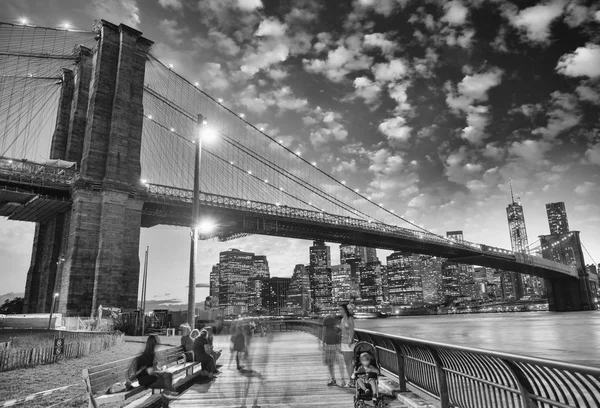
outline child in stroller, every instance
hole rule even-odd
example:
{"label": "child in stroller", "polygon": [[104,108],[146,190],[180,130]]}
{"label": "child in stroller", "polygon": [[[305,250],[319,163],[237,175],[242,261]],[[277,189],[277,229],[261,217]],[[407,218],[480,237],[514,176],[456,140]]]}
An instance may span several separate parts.
{"label": "child in stroller", "polygon": [[354,346],[355,364],[354,371],[351,378],[356,381],[356,390],[354,400],[355,408],[362,408],[366,405],[364,401],[372,400],[374,407],[380,408],[384,406],[383,400],[379,394],[378,385],[379,367],[376,356],[376,349],[372,344],[365,342],[359,342]]}

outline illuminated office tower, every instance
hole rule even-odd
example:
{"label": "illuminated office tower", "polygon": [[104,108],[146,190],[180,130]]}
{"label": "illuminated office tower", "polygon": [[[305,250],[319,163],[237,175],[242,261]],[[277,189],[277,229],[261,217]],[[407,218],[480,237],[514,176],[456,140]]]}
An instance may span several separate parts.
{"label": "illuminated office tower", "polygon": [[423,301],[426,303],[439,303],[442,299],[441,293],[442,291],[442,264],[443,260],[441,258],[424,255],[419,255],[419,259],[423,292]]}
{"label": "illuminated office tower", "polygon": [[360,280],[359,284],[361,301],[366,304],[371,305],[375,305],[383,301],[383,295],[381,263],[378,261],[373,262],[368,262],[361,266],[360,271]]}
{"label": "illuminated office tower", "polygon": [[564,234],[569,232],[569,228],[565,205],[565,202],[546,203],[546,208],[550,232],[551,235],[557,235]]}
{"label": "illuminated office tower", "polygon": [[340,264],[344,264],[349,263],[354,260],[359,260],[364,264],[378,261],[376,250],[375,248],[365,247],[353,245],[340,245]]}
{"label": "illuminated office tower", "polygon": [[418,305],[423,303],[423,289],[422,280],[418,264],[418,255],[414,255],[406,252],[394,252],[386,258],[387,262],[387,270],[389,293],[388,302],[393,305],[402,305],[411,306]]}
{"label": "illuminated office tower", "polygon": [[220,253],[219,264],[219,286],[218,299],[219,307],[224,309],[226,315],[238,315],[248,313],[248,281],[254,269],[254,253],[243,252],[236,249],[232,249]]}
{"label": "illuminated office tower", "polygon": [[332,287],[332,294],[333,302],[337,303],[344,302],[348,302],[353,296],[358,298],[358,286],[350,279],[351,269],[351,265],[347,263],[331,267]]}
{"label": "illuminated office tower", "polygon": [[210,283],[209,294],[211,298],[212,303],[211,307],[215,308],[219,306],[219,281],[220,275],[219,264],[215,264],[212,268],[210,275]]}
{"label": "illuminated office tower", "polygon": [[267,313],[270,307],[269,302],[269,281],[270,277],[269,266],[266,256],[262,255],[255,255],[253,258],[253,267],[248,279],[248,313],[258,315]]}
{"label": "illuminated office tower", "polygon": [[294,269],[288,292],[286,303],[286,307],[290,312],[303,315],[310,312],[311,303],[310,288],[310,280],[308,274],[308,272],[303,264],[297,264]]}
{"label": "illuminated office tower", "polygon": [[291,282],[291,278],[285,277],[271,277],[269,280],[270,295],[268,299],[269,309],[270,313],[277,316],[282,315],[282,311],[286,308],[286,299],[288,294],[289,288]]}
{"label": "illuminated office tower", "polygon": [[[461,297],[473,297],[475,292],[475,286],[473,278],[474,272],[474,266],[468,265],[446,260],[442,264],[441,272],[442,282],[442,294],[446,303]],[[446,234],[448,238],[456,242],[462,242],[464,239],[462,231],[448,231]]]}
{"label": "illuminated office tower", "polygon": [[324,241],[314,241],[309,250],[310,263],[309,264],[309,276],[311,288],[311,298],[313,302],[313,310],[316,312],[329,309],[332,304],[331,260],[330,247],[326,245]]}

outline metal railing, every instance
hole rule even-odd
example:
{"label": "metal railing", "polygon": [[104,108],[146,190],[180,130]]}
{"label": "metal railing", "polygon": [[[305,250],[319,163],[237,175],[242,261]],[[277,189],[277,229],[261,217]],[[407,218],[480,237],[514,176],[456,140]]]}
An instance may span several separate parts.
{"label": "metal railing", "polygon": [[75,169],[66,168],[32,162],[27,160],[17,159],[13,159],[0,156],[0,180],[13,183],[17,183],[25,185],[31,185],[39,187],[50,187],[65,190],[69,189],[75,178],[78,173]]}
{"label": "metal railing", "polygon": [[[443,408],[600,408],[600,368],[578,365],[556,361],[421,340],[366,330],[356,330],[355,335],[358,340],[370,342],[377,347],[379,363],[383,370],[396,378],[401,391],[407,391],[408,384],[439,400]],[[320,337],[321,324],[309,321],[287,321],[279,323],[281,330],[300,330]]]}

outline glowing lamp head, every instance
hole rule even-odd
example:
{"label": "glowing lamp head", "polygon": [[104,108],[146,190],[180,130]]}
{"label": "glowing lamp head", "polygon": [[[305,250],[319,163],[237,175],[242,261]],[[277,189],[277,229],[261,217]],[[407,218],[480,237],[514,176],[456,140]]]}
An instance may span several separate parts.
{"label": "glowing lamp head", "polygon": [[142,179],[139,181],[143,184],[148,184],[148,181],[146,179]]}
{"label": "glowing lamp head", "polygon": [[146,116],[148,117],[148,119],[152,120],[153,118],[153,116],[151,115]]}
{"label": "glowing lamp head", "polygon": [[169,64],[168,66],[170,70],[171,69],[173,68],[173,64]]}
{"label": "glowing lamp head", "polygon": [[69,30],[71,28],[71,24],[68,22],[66,21],[61,24],[61,27],[67,30]]}
{"label": "glowing lamp head", "polygon": [[58,291],[57,293],[54,293],[54,296],[55,298],[59,296],[59,295]]}
{"label": "glowing lamp head", "polygon": [[216,227],[216,225],[212,220],[204,219],[196,227],[199,233],[204,235],[209,234],[215,231]]}
{"label": "glowing lamp head", "polygon": [[194,86],[198,87],[199,86],[199,82],[195,82],[194,85]]}
{"label": "glowing lamp head", "polygon": [[28,23],[28,19],[25,17],[21,17],[19,20],[19,21],[22,25],[26,25]]}
{"label": "glowing lamp head", "polygon": [[241,118],[245,118],[245,114],[244,113],[240,113],[239,115]]}
{"label": "glowing lamp head", "polygon": [[222,98],[218,98],[217,102],[218,100],[218,103],[223,103],[223,99]]}

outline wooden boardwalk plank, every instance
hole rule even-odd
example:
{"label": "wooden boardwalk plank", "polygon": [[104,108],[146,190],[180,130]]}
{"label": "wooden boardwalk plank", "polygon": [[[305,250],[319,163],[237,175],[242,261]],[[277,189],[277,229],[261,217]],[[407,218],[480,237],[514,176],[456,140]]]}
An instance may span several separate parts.
{"label": "wooden boardwalk plank", "polygon": [[[302,408],[306,407],[353,408],[354,389],[327,386],[328,379],[328,370],[323,364],[317,341],[313,336],[300,332],[274,333],[267,338],[255,337],[250,347],[250,357],[244,364],[248,370],[244,372],[237,372],[235,358],[229,368],[230,357],[228,339],[224,337],[215,338],[216,349],[222,347],[224,352],[218,363],[223,365],[217,378],[210,383],[194,384],[168,405],[172,408],[191,407],[239,408],[244,407]],[[385,400],[391,408],[402,407],[400,402],[390,397]]]}

